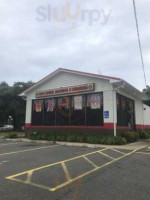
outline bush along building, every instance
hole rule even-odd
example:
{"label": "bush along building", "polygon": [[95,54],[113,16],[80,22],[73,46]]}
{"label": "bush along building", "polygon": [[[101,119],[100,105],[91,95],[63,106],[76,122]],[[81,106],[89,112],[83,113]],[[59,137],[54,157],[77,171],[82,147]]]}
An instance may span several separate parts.
{"label": "bush along building", "polygon": [[58,133],[62,132],[66,132],[70,134],[73,132],[79,132],[84,134],[88,133],[92,134],[119,135],[124,130],[128,130],[133,131],[141,129],[150,129],[150,107],[144,104],[143,101],[147,100],[147,96],[125,81],[119,78],[105,76],[60,68],[35,84],[31,87],[20,94],[21,97],[26,97],[26,117],[25,126],[26,134],[31,133],[47,133],[54,132]]}

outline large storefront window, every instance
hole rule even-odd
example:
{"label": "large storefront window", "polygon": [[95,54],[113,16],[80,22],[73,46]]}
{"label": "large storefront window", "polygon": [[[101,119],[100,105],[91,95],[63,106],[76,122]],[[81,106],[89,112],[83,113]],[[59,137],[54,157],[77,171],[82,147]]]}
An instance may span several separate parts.
{"label": "large storefront window", "polygon": [[71,99],[71,117],[70,124],[73,125],[86,125],[85,116],[85,108],[86,110],[85,103],[85,95],[81,95],[77,96],[73,96]]}
{"label": "large storefront window", "polygon": [[86,117],[86,121],[89,126],[102,126],[103,124],[103,97],[102,93],[100,94],[93,94],[87,95],[87,104]]}
{"label": "large storefront window", "polygon": [[61,98],[57,98],[57,102],[56,113],[56,125],[69,125],[69,118],[70,102],[70,97],[59,97]]}
{"label": "large storefront window", "polygon": [[77,96],[63,97],[54,98],[39,100],[35,100],[33,101],[32,118],[32,125],[36,125],[55,126],[53,125],[61,126],[65,126],[69,125],[76,126],[102,126],[103,124],[103,93],[93,93],[95,94],[75,95]]}
{"label": "large storefront window", "polygon": [[129,126],[129,128],[133,130],[135,125],[135,120],[134,105],[134,101],[130,99],[119,94],[117,94],[117,122],[118,126]]}
{"label": "large storefront window", "polygon": [[43,100],[34,100],[32,106],[32,124],[35,125],[42,125],[43,123]]}
{"label": "large storefront window", "polygon": [[45,100],[44,113],[44,125],[55,125],[55,121],[56,111],[55,113],[56,109],[55,110],[56,106],[56,99],[52,98],[53,99],[47,99]]}

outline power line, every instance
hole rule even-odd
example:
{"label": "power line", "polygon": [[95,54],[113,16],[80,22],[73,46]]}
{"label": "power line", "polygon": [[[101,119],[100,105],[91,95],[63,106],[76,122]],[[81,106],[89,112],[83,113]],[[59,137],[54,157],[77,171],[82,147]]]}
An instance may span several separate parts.
{"label": "power line", "polygon": [[146,87],[147,85],[147,83],[145,69],[144,61],[143,57],[142,48],[140,36],[138,23],[137,12],[136,7],[135,0],[133,0],[134,13],[135,17],[136,25],[137,33],[139,46],[141,59],[143,71],[145,83]]}

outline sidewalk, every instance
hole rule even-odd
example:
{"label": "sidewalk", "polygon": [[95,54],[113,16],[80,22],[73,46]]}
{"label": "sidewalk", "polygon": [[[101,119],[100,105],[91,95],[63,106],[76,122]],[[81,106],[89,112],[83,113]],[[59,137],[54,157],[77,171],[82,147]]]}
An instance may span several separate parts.
{"label": "sidewalk", "polygon": [[[108,145],[94,144],[82,143],[66,142],[57,142],[56,140],[56,144],[58,144],[68,146],[76,146],[80,147],[95,148],[105,147],[109,148],[107,147],[118,149],[119,149],[136,150],[148,147],[149,146],[150,148],[150,139],[146,140],[141,140],[137,142],[132,143],[124,145]],[[20,142],[29,142],[41,144],[53,144],[53,142],[51,141],[35,140],[31,140],[24,138],[21,138],[17,139],[5,139],[5,140]]]}

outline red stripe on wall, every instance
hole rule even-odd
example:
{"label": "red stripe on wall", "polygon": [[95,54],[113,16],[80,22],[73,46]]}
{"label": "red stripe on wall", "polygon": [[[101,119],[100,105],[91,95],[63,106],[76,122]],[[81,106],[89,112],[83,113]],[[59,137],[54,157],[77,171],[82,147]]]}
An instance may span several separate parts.
{"label": "red stripe on wall", "polygon": [[142,128],[146,129],[150,129],[150,125],[145,125],[137,124],[136,127],[136,129],[144,129]]}
{"label": "red stripe on wall", "polygon": [[[25,128],[32,128],[39,129],[37,128],[42,129],[58,129],[56,128],[61,129],[59,128],[64,129],[110,129],[110,130],[114,129],[114,124],[112,123],[105,123],[104,126],[32,126],[32,125],[28,123],[28,124],[25,125]],[[117,129],[128,129],[128,127],[125,127],[117,126]]]}
{"label": "red stripe on wall", "polygon": [[26,123],[25,126],[25,128],[30,128],[31,126],[31,124],[30,123]]}

